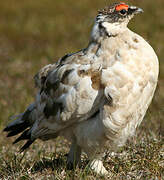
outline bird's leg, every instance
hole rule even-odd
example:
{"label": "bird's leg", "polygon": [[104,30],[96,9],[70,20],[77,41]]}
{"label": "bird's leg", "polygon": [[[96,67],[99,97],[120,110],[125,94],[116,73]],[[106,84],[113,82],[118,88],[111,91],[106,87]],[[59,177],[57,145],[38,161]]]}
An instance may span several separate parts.
{"label": "bird's leg", "polygon": [[93,159],[90,163],[90,167],[92,171],[93,171],[97,174],[102,175],[107,175],[108,173],[108,172],[104,166],[103,165],[102,161],[99,159]]}
{"label": "bird's leg", "polygon": [[81,160],[81,147],[79,146],[74,142],[72,142],[71,146],[67,159],[67,169],[72,169],[76,167],[78,163],[80,166]]}
{"label": "bird's leg", "polygon": [[109,173],[103,165],[102,159],[103,155],[101,152],[97,152],[95,148],[93,151],[93,149],[89,151],[88,150],[87,154],[90,160],[89,165],[90,169],[97,174],[101,175],[105,175],[109,174]]}

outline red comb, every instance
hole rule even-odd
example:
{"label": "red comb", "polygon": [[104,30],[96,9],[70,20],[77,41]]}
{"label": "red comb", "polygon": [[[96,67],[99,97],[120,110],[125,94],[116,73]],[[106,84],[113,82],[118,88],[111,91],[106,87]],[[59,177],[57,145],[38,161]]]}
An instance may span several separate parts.
{"label": "red comb", "polygon": [[123,9],[128,10],[129,6],[123,3],[118,5],[115,7],[116,12],[117,11],[119,11]]}

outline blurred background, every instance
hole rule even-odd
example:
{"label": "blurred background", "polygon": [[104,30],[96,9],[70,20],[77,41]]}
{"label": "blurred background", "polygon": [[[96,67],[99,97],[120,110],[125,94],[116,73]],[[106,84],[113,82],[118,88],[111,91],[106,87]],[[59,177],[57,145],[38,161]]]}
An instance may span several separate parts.
{"label": "blurred background", "polygon": [[[78,50],[87,46],[89,39],[91,29],[98,9],[99,9],[116,1],[109,0],[83,0],[79,1],[71,0],[20,0],[6,0],[0,2],[0,124],[1,130],[9,121],[9,117],[12,115],[17,114],[23,111],[27,105],[33,101],[36,92],[34,85],[33,77],[39,69],[49,63],[53,63],[65,54],[78,51]],[[144,9],[144,13],[135,17],[129,24],[129,28],[136,32],[146,39],[152,46],[158,55],[160,63],[160,73],[158,85],[153,101],[145,118],[141,126],[138,131],[139,138],[143,136],[152,136],[156,138],[163,137],[164,133],[164,0],[133,0],[125,1],[131,4],[138,6]],[[0,138],[1,143],[5,137],[3,133]]]}

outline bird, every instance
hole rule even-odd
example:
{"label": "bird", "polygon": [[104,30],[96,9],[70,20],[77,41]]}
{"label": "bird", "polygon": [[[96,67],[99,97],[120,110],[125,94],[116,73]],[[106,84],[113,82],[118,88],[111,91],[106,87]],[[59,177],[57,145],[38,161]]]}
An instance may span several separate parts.
{"label": "bird", "polygon": [[8,132],[7,137],[19,135],[13,143],[25,140],[26,142],[20,150],[21,153],[30,146],[36,139],[40,139],[44,141],[62,136],[71,142],[70,150],[67,159],[67,167],[71,169],[81,164],[81,153],[85,152],[89,159],[89,166],[92,171],[101,175],[106,175],[109,173],[103,165],[102,157],[106,149],[112,152],[116,151],[119,147],[123,146],[130,137],[134,136],[136,129],[141,123],[152,100],[157,85],[159,70],[158,57],[153,49],[144,38],[132,31],[128,27],[128,23],[135,15],[144,12],[141,8],[121,2],[109,5],[98,11],[94,22],[89,41],[88,46],[75,53],[67,54],[61,58],[54,64],[49,64],[44,67],[34,76],[34,80],[37,90],[36,96],[34,102],[30,104],[24,112],[14,117],[12,122],[7,125],[4,131]]}

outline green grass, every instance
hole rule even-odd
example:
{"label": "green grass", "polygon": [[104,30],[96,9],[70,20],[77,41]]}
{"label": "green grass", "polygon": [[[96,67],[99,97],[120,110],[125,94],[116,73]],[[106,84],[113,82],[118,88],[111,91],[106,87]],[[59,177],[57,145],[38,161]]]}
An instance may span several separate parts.
{"label": "green grass", "polygon": [[[35,0],[37,1],[29,0],[5,0],[0,3],[0,124],[1,130],[9,121],[9,116],[22,112],[27,105],[32,102],[36,91],[32,82],[34,74],[42,67],[47,64],[55,62],[60,57],[67,53],[76,51],[82,48],[86,47],[93,21],[98,9],[114,1],[86,0],[81,1],[67,0]],[[159,58],[160,64],[160,73],[157,91],[151,105],[143,122],[137,132],[135,137],[127,143],[127,145],[114,154],[106,153],[108,156],[104,157],[104,163],[107,169],[111,170],[113,174],[112,179],[162,179],[164,176],[164,98],[164,22],[164,4],[163,0],[153,1],[155,0],[146,0],[144,1],[136,1],[134,4],[143,8],[145,13],[136,17],[130,24],[129,27],[149,41],[155,50]],[[86,179],[90,180],[103,179],[109,179],[97,176],[91,172],[84,166],[73,171],[66,170],[65,166],[68,149],[68,144],[61,137],[54,141],[49,141],[45,143],[38,141],[24,154],[19,154],[18,151],[20,144],[12,146],[12,139],[7,139],[2,132],[0,139],[0,179],[70,179]],[[83,164],[87,165],[87,158],[83,154]]]}

